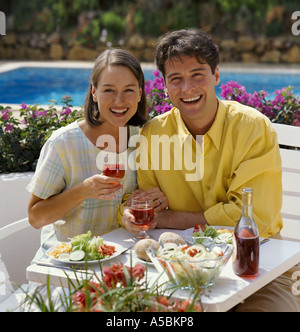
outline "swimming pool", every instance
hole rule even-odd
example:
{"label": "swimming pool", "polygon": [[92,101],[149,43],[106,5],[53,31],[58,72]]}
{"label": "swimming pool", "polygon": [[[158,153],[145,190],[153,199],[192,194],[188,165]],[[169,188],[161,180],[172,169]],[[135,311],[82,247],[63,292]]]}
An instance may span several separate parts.
{"label": "swimming pool", "polygon": [[[0,104],[22,104],[20,103],[47,105],[50,100],[55,100],[59,105],[61,99],[66,95],[72,96],[73,101],[73,105],[79,106],[83,105],[89,83],[90,76],[92,69],[91,65],[87,65],[82,68],[76,67],[62,67],[46,66],[32,67],[29,65],[10,70],[0,71]],[[231,80],[236,81],[245,86],[247,92],[259,91],[263,89],[272,94],[276,89],[280,89],[289,85],[294,86],[294,91],[296,95],[300,95],[300,70],[290,70],[286,71],[269,69],[269,70],[251,69],[247,71],[243,70],[237,70],[230,68],[221,69],[221,83],[225,83]],[[146,80],[153,78],[152,72],[155,68],[152,66],[143,67]],[[217,94],[221,93],[220,84],[217,88]]]}
{"label": "swimming pool", "polygon": [[[50,101],[55,100],[59,105],[61,99],[67,95],[71,97],[73,101],[73,105],[79,106],[83,105],[88,88],[92,70],[92,66],[87,65],[83,68],[77,67],[44,67],[46,66],[33,67],[27,66],[0,72],[0,104],[20,104],[23,102],[26,104],[34,104],[47,105]],[[152,79],[152,69],[144,69],[146,79]]]}

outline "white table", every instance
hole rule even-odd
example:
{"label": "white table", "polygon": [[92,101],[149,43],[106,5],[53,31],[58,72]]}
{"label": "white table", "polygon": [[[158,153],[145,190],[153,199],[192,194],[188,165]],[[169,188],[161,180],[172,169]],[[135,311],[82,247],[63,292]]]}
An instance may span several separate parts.
{"label": "white table", "polygon": [[[261,246],[260,261],[260,267],[258,275],[254,278],[242,278],[237,276],[233,273],[231,259],[222,272],[215,285],[205,290],[205,295],[201,298],[205,311],[228,311],[236,305],[300,262],[300,242],[296,242],[273,239]],[[59,268],[39,266],[34,264],[27,268],[27,279],[34,282],[43,283],[47,283],[47,276],[50,275],[50,284],[56,286],[63,286],[67,287],[67,278],[65,274],[66,272],[72,280],[75,280],[74,273],[65,271]],[[121,228],[103,236],[105,240],[118,243],[127,248],[135,244],[131,238],[131,234],[126,230]],[[125,264],[129,265],[130,255],[126,253],[106,263],[121,261]],[[169,230],[155,229],[150,232],[156,240],[164,231],[173,231],[181,235],[182,231],[176,230]],[[157,278],[159,274],[154,267],[148,266],[148,276],[151,278]],[[189,291],[183,290],[176,291],[176,297],[180,298],[189,297]],[[140,262],[133,253],[133,263]]]}

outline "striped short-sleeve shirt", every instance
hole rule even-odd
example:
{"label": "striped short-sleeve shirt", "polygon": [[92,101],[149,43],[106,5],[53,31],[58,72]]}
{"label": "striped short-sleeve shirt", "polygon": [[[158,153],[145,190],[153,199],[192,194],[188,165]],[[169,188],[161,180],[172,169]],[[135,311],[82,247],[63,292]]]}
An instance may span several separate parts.
{"label": "striped short-sleeve shirt", "polygon": [[[90,142],[79,126],[79,120],[54,132],[42,148],[36,171],[32,179],[27,188],[28,191],[42,199],[46,199],[50,197],[61,193],[88,178],[96,174],[100,173],[96,163],[100,150]],[[69,238],[86,232],[90,230],[93,235],[101,235],[120,227],[117,218],[119,206],[121,205],[123,196],[131,193],[137,188],[136,171],[127,167],[125,175],[122,181],[123,188],[118,191],[114,200],[109,200],[87,199],[69,213],[61,220],[54,224],[56,239],[60,241],[65,241]],[[130,137],[139,134],[139,128],[130,126]],[[135,152],[135,147],[132,147],[123,153],[129,155]]]}

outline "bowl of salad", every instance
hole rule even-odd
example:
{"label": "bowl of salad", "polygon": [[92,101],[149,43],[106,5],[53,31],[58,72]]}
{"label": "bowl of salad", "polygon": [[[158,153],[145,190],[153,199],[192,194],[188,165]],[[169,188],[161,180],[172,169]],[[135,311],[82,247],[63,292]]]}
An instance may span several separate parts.
{"label": "bowl of salad", "polygon": [[186,236],[181,238],[178,242],[162,244],[156,252],[150,247],[147,252],[150,258],[158,270],[166,272],[170,282],[184,289],[206,288],[213,285],[230,258],[233,250],[233,246],[225,242],[216,243],[211,237],[201,237]]}

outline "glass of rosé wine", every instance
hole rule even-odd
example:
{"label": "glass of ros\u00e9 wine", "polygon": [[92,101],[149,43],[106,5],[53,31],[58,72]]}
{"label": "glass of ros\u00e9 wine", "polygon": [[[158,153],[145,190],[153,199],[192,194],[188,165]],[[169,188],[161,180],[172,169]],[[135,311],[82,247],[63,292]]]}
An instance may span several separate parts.
{"label": "glass of ros\u00e9 wine", "polygon": [[115,164],[104,164],[103,167],[103,175],[110,177],[121,178],[123,178],[125,175],[125,165],[121,164],[117,164],[113,163]]}
{"label": "glass of ros\u00e9 wine", "polygon": [[135,218],[135,221],[133,222],[140,230],[139,234],[133,237],[133,239],[138,240],[142,239],[153,238],[146,232],[150,229],[149,226],[154,219],[154,211],[153,200],[151,199],[132,199],[131,204],[131,212]]}
{"label": "glass of ros\u00e9 wine", "polygon": [[111,154],[107,160],[103,160],[102,167],[101,166],[103,175],[110,177],[119,178],[123,178],[125,175],[125,170],[126,172],[125,165],[125,161],[122,155],[117,154],[113,156]]}

